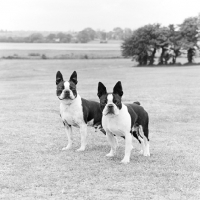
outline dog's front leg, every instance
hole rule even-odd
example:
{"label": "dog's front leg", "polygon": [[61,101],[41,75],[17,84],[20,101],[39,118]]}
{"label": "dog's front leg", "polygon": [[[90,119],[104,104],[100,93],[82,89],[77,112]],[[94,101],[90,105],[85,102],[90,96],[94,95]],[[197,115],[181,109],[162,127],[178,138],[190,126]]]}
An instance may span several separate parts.
{"label": "dog's front leg", "polygon": [[63,150],[67,150],[71,148],[72,144],[71,133],[72,135],[72,127],[67,125],[63,126],[65,127],[65,131],[67,135],[68,141],[68,145],[65,147],[61,149]]}
{"label": "dog's front leg", "polygon": [[122,161],[120,162],[126,164],[130,162],[130,158],[132,147],[133,149],[132,142],[132,134],[131,136],[130,132],[127,132],[125,136],[125,155]]}
{"label": "dog's front leg", "polygon": [[115,155],[117,146],[118,145],[116,137],[111,133],[111,132],[107,131],[106,132],[107,139],[111,147],[111,148],[110,152],[105,156],[109,157],[113,157]]}
{"label": "dog's front leg", "polygon": [[81,146],[78,150],[77,148],[77,151],[84,151],[87,144],[87,139],[86,141],[87,137],[87,124],[82,125],[80,127],[81,141]]}

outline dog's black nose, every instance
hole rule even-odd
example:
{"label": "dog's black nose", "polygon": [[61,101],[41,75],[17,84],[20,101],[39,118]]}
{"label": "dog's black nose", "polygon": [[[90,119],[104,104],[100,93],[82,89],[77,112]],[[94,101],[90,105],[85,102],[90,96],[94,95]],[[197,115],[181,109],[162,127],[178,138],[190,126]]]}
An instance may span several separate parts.
{"label": "dog's black nose", "polygon": [[68,94],[69,96],[70,92],[71,91],[66,90],[65,93],[66,94]]}
{"label": "dog's black nose", "polygon": [[111,108],[115,107],[112,105],[114,104],[110,104],[106,107]]}

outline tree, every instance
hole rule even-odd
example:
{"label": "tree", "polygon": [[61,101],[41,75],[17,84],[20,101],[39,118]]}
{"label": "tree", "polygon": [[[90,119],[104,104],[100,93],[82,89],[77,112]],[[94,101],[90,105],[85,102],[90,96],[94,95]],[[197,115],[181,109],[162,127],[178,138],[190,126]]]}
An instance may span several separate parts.
{"label": "tree", "polygon": [[157,49],[160,48],[158,39],[159,33],[158,28],[159,30],[160,26],[159,24],[155,24],[151,25],[151,24],[142,27],[134,31],[131,37],[124,40],[121,47],[122,49],[122,55],[125,57],[132,57],[139,62],[139,65],[144,65],[148,64],[152,65],[154,62],[155,54]]}
{"label": "tree", "polygon": [[69,34],[67,34],[60,32],[56,35],[56,38],[54,39],[59,39],[59,42],[62,43],[70,43],[72,40],[72,35],[68,33]]}
{"label": "tree", "polygon": [[90,41],[90,37],[87,32],[83,30],[84,31],[80,31],[77,35],[77,38],[80,43],[86,43]]}
{"label": "tree", "polygon": [[40,33],[35,33],[31,34],[28,38],[28,42],[34,43],[43,42],[44,42],[44,38],[42,34]]}
{"label": "tree", "polygon": [[190,18],[186,18],[183,23],[179,25],[181,34],[182,34],[183,40],[183,48],[186,49],[187,49],[187,53],[188,63],[192,63],[193,62],[193,58],[195,54],[195,47],[199,48],[197,43],[198,41],[199,22],[199,21],[198,17],[188,17]]}
{"label": "tree", "polygon": [[72,40],[73,36],[70,34],[66,34],[66,35],[65,39],[67,43],[70,43]]}
{"label": "tree", "polygon": [[175,27],[173,24],[170,24],[169,27],[169,34],[170,32],[169,38],[170,48],[173,52],[172,59],[172,63],[175,64],[176,62],[177,57],[181,55],[181,48],[183,47],[184,43],[184,41],[181,33],[178,29],[177,31]]}
{"label": "tree", "polygon": [[123,38],[126,39],[132,36],[132,30],[129,28],[125,28],[124,30],[124,34]]}
{"label": "tree", "polygon": [[97,30],[96,33],[96,37],[101,41],[106,41],[107,39],[111,39],[111,34],[107,35],[109,34],[107,33],[103,30]]}
{"label": "tree", "polygon": [[61,42],[65,39],[65,34],[63,32],[59,32],[58,34],[57,32],[56,38],[60,40],[58,41]]}
{"label": "tree", "polygon": [[169,38],[170,34],[169,29],[168,27],[159,27],[159,29],[157,29],[157,36],[156,41],[157,45],[161,50],[161,54],[159,59],[159,63],[160,65],[164,64],[168,64],[169,56],[168,51],[168,47],[170,43],[169,42]]}
{"label": "tree", "polygon": [[86,28],[84,29],[77,34],[77,38],[79,42],[84,43],[86,43],[92,40],[94,40],[97,34],[96,33],[93,29],[89,28]]}
{"label": "tree", "polygon": [[121,40],[125,39],[123,37],[123,29],[119,28],[121,27],[117,27],[113,29],[114,37],[114,39]]}
{"label": "tree", "polygon": [[[175,29],[174,25],[170,25],[169,27],[161,27],[160,24],[150,24],[142,27],[134,31],[131,37],[127,39],[125,39],[122,45],[122,55],[125,57],[129,57],[131,56],[138,61],[140,65],[142,64],[146,64],[153,65],[154,63],[155,55],[157,51],[157,50],[161,50],[161,53],[159,59],[159,63],[160,65],[164,64],[168,64],[169,61],[172,57],[172,63],[175,64],[176,62],[176,58],[181,55],[180,54],[180,50],[184,44],[184,42],[183,37],[181,32],[176,30]],[[193,55],[190,50],[190,56]]]}
{"label": "tree", "polygon": [[101,31],[100,36],[101,34],[100,39],[102,41],[106,41],[107,39],[107,33],[105,31]]}
{"label": "tree", "polygon": [[94,40],[96,36],[96,32],[91,28],[85,28],[83,31],[87,33],[90,40]]}
{"label": "tree", "polygon": [[54,42],[54,41],[56,38],[56,34],[51,33],[46,37],[47,41]]}
{"label": "tree", "polygon": [[110,31],[106,33],[107,37],[108,40],[112,40],[113,38],[113,33],[114,32]]}

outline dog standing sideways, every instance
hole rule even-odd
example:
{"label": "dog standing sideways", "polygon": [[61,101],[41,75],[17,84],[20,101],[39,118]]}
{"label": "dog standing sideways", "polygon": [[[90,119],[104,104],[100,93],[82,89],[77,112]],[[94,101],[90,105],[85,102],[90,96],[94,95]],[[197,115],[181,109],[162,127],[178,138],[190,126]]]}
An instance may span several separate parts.
{"label": "dog standing sideways", "polygon": [[150,156],[149,147],[149,128],[148,130],[149,119],[148,114],[139,103],[126,104],[126,105],[121,102],[121,98],[123,94],[122,86],[119,80],[113,88],[113,93],[107,93],[106,87],[99,81],[98,88],[98,92],[97,94],[100,100],[100,106],[103,114],[102,119],[102,124],[103,128],[106,132],[106,135],[111,148],[110,152],[105,156],[112,157],[116,154],[117,142],[115,136],[125,137],[125,156],[121,162],[125,164],[130,162],[130,156],[132,148],[133,148],[132,143],[132,136],[136,137],[136,138],[141,144],[142,148],[141,153],[145,156]]}
{"label": "dog standing sideways", "polygon": [[64,81],[63,77],[60,71],[58,71],[56,75],[56,81],[57,89],[56,93],[58,98],[60,102],[60,115],[62,119],[66,132],[68,140],[68,145],[62,150],[67,150],[71,148],[72,146],[72,141],[71,137],[72,131],[72,126],[77,127],[80,129],[81,139],[81,147],[76,151],[84,151],[86,147],[87,142],[86,137],[87,139],[87,124],[96,128],[100,128],[98,129],[105,134],[105,132],[101,127],[102,112],[101,112],[99,103],[94,101],[91,101],[81,98],[77,91],[76,86],[78,82],[77,79],[77,75],[76,71],[73,72],[69,80],[70,81]]}

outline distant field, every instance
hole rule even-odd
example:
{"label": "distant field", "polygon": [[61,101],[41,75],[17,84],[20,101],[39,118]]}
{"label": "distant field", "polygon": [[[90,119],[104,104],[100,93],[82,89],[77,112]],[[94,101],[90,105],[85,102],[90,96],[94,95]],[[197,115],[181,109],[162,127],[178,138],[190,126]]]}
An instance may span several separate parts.
{"label": "distant field", "polygon": [[40,59],[45,57],[47,59],[82,59],[115,58],[122,58],[120,46],[121,44],[118,42],[109,42],[111,43],[103,44],[98,43],[76,44],[65,44],[37,43],[1,43],[0,50],[0,58],[6,57],[7,58],[12,59],[10,58],[21,59]]}
{"label": "distant field", "polygon": [[121,42],[115,43],[109,43],[110,42],[106,43],[65,43],[0,43],[0,50],[120,50]]}
{"label": "distant field", "polygon": [[[200,96],[199,90],[200,86],[199,76],[200,72],[200,66],[170,67],[132,67],[134,63],[127,59],[98,59],[94,60],[0,60],[0,114],[1,139],[0,144],[0,192],[0,199],[29,200],[38,199],[97,200],[125,199],[130,200],[166,200],[170,199],[179,200],[198,200],[200,196],[200,156],[199,152],[200,130],[200,106],[199,102]],[[98,100],[97,95],[97,85],[100,80],[107,86],[108,91],[112,91],[113,86],[120,79],[124,90],[124,102],[140,101],[150,115],[150,145],[151,157],[147,158],[139,155],[139,145],[134,139],[131,161],[128,165],[119,164],[124,154],[124,140],[119,138],[119,146],[116,157],[111,159],[104,157],[109,151],[108,142],[103,134],[94,132],[93,128],[88,128],[88,146],[85,152],[79,153],[75,151],[80,145],[80,136],[78,130],[74,127],[73,142],[73,149],[69,151],[60,150],[68,143],[59,115],[59,103],[56,96],[55,75],[58,69],[62,72],[66,81],[75,69],[78,74],[78,90],[81,96],[88,99]]]}
{"label": "distant field", "polygon": [[95,59],[118,58],[122,58],[121,51],[119,50],[0,50],[0,58],[6,57],[9,58],[9,56],[16,59],[42,59],[42,56],[45,55],[45,58],[48,59]]}

